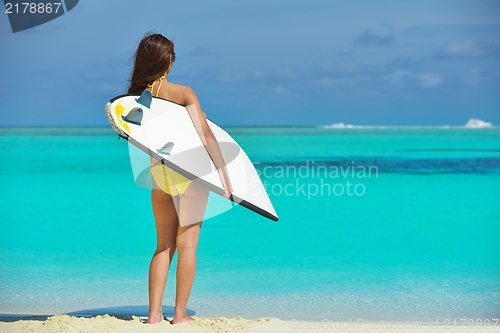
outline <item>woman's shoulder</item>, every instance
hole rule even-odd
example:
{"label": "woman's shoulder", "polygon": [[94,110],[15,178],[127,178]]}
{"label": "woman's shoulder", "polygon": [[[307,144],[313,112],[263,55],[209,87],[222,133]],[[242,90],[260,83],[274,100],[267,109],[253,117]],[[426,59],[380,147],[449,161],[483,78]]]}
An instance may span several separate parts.
{"label": "woman's shoulder", "polygon": [[194,91],[190,86],[173,83],[169,82],[170,88],[169,90],[172,92],[181,99],[187,101],[189,101],[196,97],[196,95]]}
{"label": "woman's shoulder", "polygon": [[190,104],[196,103],[197,101],[197,97],[194,91],[190,86],[172,83],[170,81],[170,86],[171,90],[178,98],[178,99],[183,101],[185,105]]}
{"label": "woman's shoulder", "polygon": [[175,90],[177,92],[185,94],[193,94],[194,92],[194,91],[190,86],[178,84],[170,82],[169,82],[171,89]]}

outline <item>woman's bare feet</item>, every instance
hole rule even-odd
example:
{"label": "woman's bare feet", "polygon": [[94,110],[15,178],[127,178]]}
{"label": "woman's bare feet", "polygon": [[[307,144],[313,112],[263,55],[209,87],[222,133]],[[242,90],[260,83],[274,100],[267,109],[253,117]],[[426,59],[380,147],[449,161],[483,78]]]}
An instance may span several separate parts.
{"label": "woman's bare feet", "polygon": [[187,314],[185,308],[184,310],[180,310],[176,307],[175,306],[174,313],[173,324],[178,324],[178,323],[195,321],[196,320]]}
{"label": "woman's bare feet", "polygon": [[154,314],[149,314],[147,322],[147,324],[153,324],[161,322],[164,318],[162,313],[158,313]]}

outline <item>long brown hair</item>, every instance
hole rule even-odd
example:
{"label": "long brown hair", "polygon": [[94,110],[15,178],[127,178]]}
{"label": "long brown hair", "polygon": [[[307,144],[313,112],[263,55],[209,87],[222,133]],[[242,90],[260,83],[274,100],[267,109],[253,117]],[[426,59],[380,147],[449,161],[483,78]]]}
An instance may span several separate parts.
{"label": "long brown hair", "polygon": [[128,94],[141,94],[147,87],[147,85],[151,83],[163,75],[168,70],[170,66],[175,60],[174,43],[160,34],[147,33],[141,41],[134,56],[134,66],[130,80],[130,85],[128,89]]}

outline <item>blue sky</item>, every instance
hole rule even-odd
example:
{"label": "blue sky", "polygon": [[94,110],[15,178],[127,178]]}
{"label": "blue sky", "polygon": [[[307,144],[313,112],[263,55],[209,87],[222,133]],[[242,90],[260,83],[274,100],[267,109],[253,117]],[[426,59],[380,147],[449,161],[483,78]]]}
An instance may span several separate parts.
{"label": "blue sky", "polygon": [[0,126],[108,126],[103,109],[109,99],[125,92],[132,64],[130,60],[141,36],[152,29],[174,40],[177,59],[169,79],[174,82],[192,86],[199,96],[203,110],[210,119],[221,125],[320,125],[341,122],[359,125],[463,125],[471,116],[500,125],[500,2],[483,0],[421,1],[220,1],[124,1],[81,0],[73,10],[53,21],[23,32],[12,34],[5,12],[0,14],[0,96],[3,102]]}

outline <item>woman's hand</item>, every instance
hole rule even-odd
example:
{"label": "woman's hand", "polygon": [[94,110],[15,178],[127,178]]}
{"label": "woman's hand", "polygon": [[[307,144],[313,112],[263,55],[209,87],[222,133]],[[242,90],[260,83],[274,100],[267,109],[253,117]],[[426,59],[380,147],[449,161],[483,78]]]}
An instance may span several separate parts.
{"label": "woman's hand", "polygon": [[229,199],[233,191],[233,189],[231,183],[227,174],[227,170],[223,170],[219,169],[219,176],[225,192],[223,196],[225,198]]}

